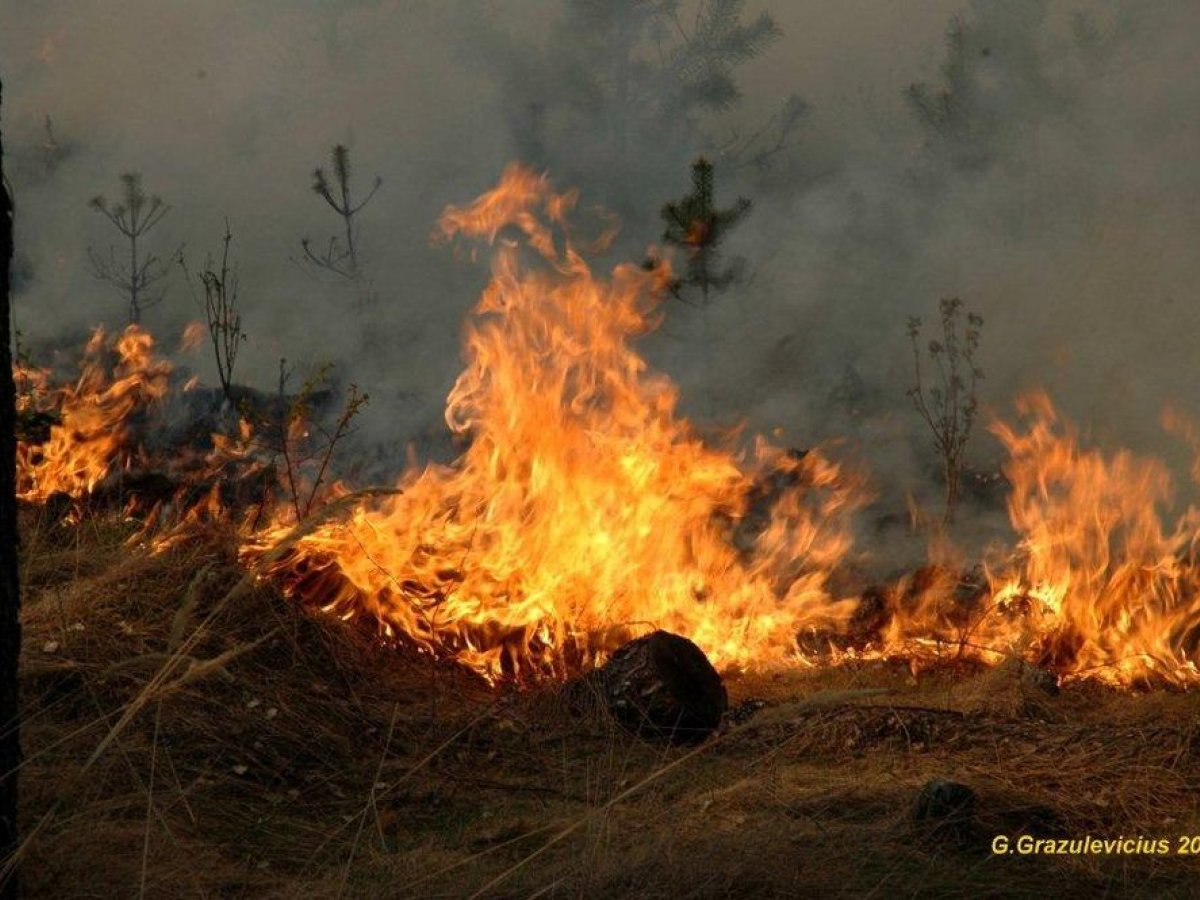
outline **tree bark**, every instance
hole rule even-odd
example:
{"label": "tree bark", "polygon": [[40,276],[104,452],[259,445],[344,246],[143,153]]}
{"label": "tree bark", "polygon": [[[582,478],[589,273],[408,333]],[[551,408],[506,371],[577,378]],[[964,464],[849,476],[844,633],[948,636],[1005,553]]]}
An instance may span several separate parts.
{"label": "tree bark", "polygon": [[[0,866],[0,900],[14,900],[18,893],[16,872],[8,864],[18,846],[17,801],[18,770],[21,759],[18,672],[21,636],[20,629],[20,588],[18,572],[18,538],[16,488],[16,419],[15,388],[12,369],[10,279],[13,250],[13,208],[3,167],[3,141],[0,135]],[[0,100],[2,104],[3,89],[0,83]]]}

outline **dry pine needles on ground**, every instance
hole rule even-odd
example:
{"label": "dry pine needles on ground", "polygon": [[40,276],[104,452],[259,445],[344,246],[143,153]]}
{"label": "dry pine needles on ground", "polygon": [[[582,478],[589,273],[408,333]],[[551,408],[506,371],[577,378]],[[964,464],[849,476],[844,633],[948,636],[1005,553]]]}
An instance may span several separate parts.
{"label": "dry pine needles on ground", "polygon": [[[1129,695],[1081,685],[1050,697],[1013,664],[989,670],[922,673],[884,664],[730,679],[731,710],[719,735],[695,748],[672,748],[632,738],[597,712],[579,714],[556,688],[516,693],[492,689],[460,670],[380,643],[372,629],[300,610],[239,569],[227,538],[204,533],[157,554],[130,545],[131,526],[110,517],[42,528],[37,511],[26,511],[26,602],[24,824],[23,868],[30,897],[352,897],[567,896],[693,897],[885,895],[900,891],[928,896],[1187,896],[1200,874],[1194,857],[994,857],[987,848],[992,834],[1169,836],[1200,832],[1200,708],[1192,694]],[[967,783],[978,797],[971,827],[948,838],[912,819],[920,786],[939,777]]]}

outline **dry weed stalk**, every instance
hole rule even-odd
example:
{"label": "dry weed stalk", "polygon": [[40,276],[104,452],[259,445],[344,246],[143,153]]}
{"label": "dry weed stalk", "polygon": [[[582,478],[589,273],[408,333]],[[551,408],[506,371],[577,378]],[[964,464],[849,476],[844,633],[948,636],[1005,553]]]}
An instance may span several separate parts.
{"label": "dry weed stalk", "polygon": [[967,313],[965,327],[959,323],[963,305],[957,297],[940,301],[942,338],[929,341],[927,351],[936,377],[927,382],[919,342],[923,322],[919,317],[909,317],[908,332],[913,352],[915,383],[907,393],[933,435],[935,447],[940,459],[945,488],[943,526],[952,523],[959,498],[959,489],[963,470],[965,450],[977,412],[976,385],[984,376],[983,370],[974,361],[979,344],[983,319],[974,313]]}

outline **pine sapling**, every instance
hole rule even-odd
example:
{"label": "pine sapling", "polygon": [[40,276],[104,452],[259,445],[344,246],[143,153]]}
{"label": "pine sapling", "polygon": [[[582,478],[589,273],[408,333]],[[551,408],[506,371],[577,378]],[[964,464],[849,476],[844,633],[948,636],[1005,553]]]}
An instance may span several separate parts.
{"label": "pine sapling", "polygon": [[[724,290],[740,276],[744,263],[737,258],[724,268],[720,263],[719,248],[729,230],[739,223],[752,206],[751,201],[739,197],[731,207],[718,210],[715,199],[715,181],[713,165],[705,158],[700,156],[692,165],[692,192],[679,201],[665,204],[660,213],[666,227],[661,238],[665,244],[681,248],[686,253],[686,274],[675,282],[673,290],[680,299],[704,307],[709,305],[711,292]],[[688,299],[692,287],[700,292],[699,302]]]}
{"label": "pine sapling", "polygon": [[[353,422],[369,401],[369,395],[360,391],[356,384],[350,384],[343,406],[331,428],[323,426],[313,414],[313,401],[321,386],[327,383],[332,365],[326,365],[294,395],[287,394],[287,384],[292,374],[285,360],[279,362],[278,393],[279,420],[271,428],[274,438],[272,450],[282,462],[282,475],[296,519],[301,522],[314,511],[322,497],[321,490],[328,478],[338,445],[353,432]],[[319,435],[313,440],[314,429]]]}
{"label": "pine sapling", "polygon": [[324,169],[319,167],[314,170],[312,190],[342,219],[342,236],[331,235],[324,251],[319,253],[313,249],[310,239],[306,237],[300,242],[307,262],[316,269],[329,272],[347,280],[357,282],[362,278],[362,267],[359,255],[356,216],[373,198],[382,184],[382,179],[376,175],[371,189],[363,199],[356,202],[352,197],[349,151],[343,144],[333,147],[331,155],[333,183]]}
{"label": "pine sapling", "polygon": [[119,258],[115,247],[110,245],[107,258],[89,247],[88,252],[93,274],[96,278],[109,284],[128,300],[128,319],[131,324],[138,324],[145,309],[160,302],[165,294],[155,288],[170,273],[167,264],[154,254],[146,252],[144,246],[139,243],[171,210],[158,196],[146,196],[142,189],[140,173],[127,173],[120,176],[122,194],[119,202],[111,203],[103,196],[93,198],[89,205],[104,216],[124,238],[128,246],[126,258]]}

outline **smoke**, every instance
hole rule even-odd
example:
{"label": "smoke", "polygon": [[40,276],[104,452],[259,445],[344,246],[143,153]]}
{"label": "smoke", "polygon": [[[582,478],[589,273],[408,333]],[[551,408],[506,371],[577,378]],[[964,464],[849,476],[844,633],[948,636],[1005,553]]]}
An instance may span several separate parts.
{"label": "smoke", "polygon": [[[105,252],[118,236],[86,203],[99,193],[115,199],[120,172],[142,172],[145,189],[171,205],[171,212],[147,239],[147,248],[167,260],[181,246],[194,271],[218,247],[226,218],[233,232],[247,343],[240,356],[238,379],[272,390],[281,357],[296,368],[293,387],[326,362],[336,363],[339,381],[357,380],[374,395],[374,409],[361,421],[376,438],[402,442],[438,422],[442,400],[457,368],[459,324],[475,295],[480,276],[429,245],[428,232],[444,204],[484,190],[513,152],[491,76],[476,65],[455,32],[462,10],[441,4],[212,3],[164,6],[148,3],[20,5],[7,11],[0,52],[6,60],[6,138],[13,156],[19,244],[27,282],[17,298],[17,322],[27,345],[35,349],[73,339],[98,324],[122,327],[126,309],[119,295],[88,272],[86,247]],[[320,278],[297,263],[305,235],[319,248],[342,224],[310,189],[313,168],[327,165],[335,142],[349,146],[357,190],[365,193],[377,173],[385,183],[360,218],[363,254],[377,298],[368,321],[355,313],[356,293],[333,277]],[[163,302],[144,319],[170,351],[183,324],[203,315],[176,265]],[[180,359],[211,378],[216,372],[203,354]],[[49,115],[58,151],[48,151],[44,119]]]}
{"label": "smoke", "polygon": [[[862,439],[879,482],[892,488],[917,486],[934,461],[928,436],[902,394],[912,382],[911,356],[903,325],[908,314],[936,320],[938,298],[955,296],[984,317],[982,400],[1006,416],[1016,393],[1045,385],[1069,415],[1090,425],[1095,440],[1179,458],[1186,452],[1157,425],[1164,404],[1195,412],[1196,357],[1186,347],[1200,314],[1187,297],[1200,272],[1194,255],[1197,170],[1186,162],[1200,145],[1196,121],[1184,113],[1195,100],[1197,65],[1190,47],[1200,25],[1200,10],[1189,4],[1078,4],[1029,0],[1010,4],[975,3],[959,10],[971,88],[961,106],[961,132],[926,129],[902,102],[888,107],[871,98],[855,126],[844,127],[850,100],[835,111],[842,142],[830,168],[797,192],[761,191],[758,211],[737,237],[741,253],[770,248],[742,302],[749,312],[725,305],[710,330],[727,338],[719,371],[732,397],[742,384],[755,387],[740,396],[753,420],[781,424],[789,415],[807,439],[852,432]],[[940,69],[949,53],[929,33],[931,53],[905,80],[927,82],[935,94],[948,80]],[[970,453],[977,465],[988,465],[1000,455],[994,442],[980,430]],[[841,72],[855,72],[854,61],[837,60]]]}
{"label": "smoke", "polygon": [[[719,201],[749,196],[756,205],[724,250],[748,260],[750,276],[703,311],[670,301],[663,330],[646,342],[647,353],[681,382],[687,412],[723,423],[740,419],[800,446],[848,434],[893,496],[929,486],[930,441],[904,393],[912,379],[906,317],[934,318],[939,298],[955,296],[984,317],[982,400],[1003,413],[1017,392],[1041,384],[1101,439],[1164,452],[1158,418],[1164,404],[1196,414],[1200,359],[1189,347],[1200,323],[1195,245],[1199,212],[1196,40],[1200,8],[1187,0],[1149,4],[1111,0],[1024,0],[1003,4],[949,0],[919,4],[757,4],[775,13],[784,36],[735,72],[743,99],[723,111],[668,116],[644,97],[616,130],[613,101],[598,97],[578,62],[604,58],[609,46],[572,16],[583,4],[550,0],[427,2],[104,3],[64,2],[6,3],[0,53],[5,63],[5,137],[13,159],[23,286],[17,298],[17,323],[30,347],[59,344],[98,323],[122,324],[122,300],[88,274],[85,249],[106,249],[114,235],[86,201],[116,191],[119,172],[134,171],[173,207],[150,241],[164,259],[180,246],[194,263],[217,248],[225,217],[233,229],[248,339],[238,378],[270,390],[284,356],[304,374],[329,361],[372,394],[363,438],[391,453],[410,441],[435,449],[444,395],[458,370],[461,323],[484,277],[426,238],[441,208],[485,190],[511,158],[528,159],[624,219],[616,254],[635,257],[659,237],[658,206],[688,190],[687,162],[698,152],[717,153]],[[320,245],[340,224],[308,186],[334,143],[349,145],[360,191],[378,174],[385,183],[359,220],[375,305],[356,313],[354,293],[297,265],[302,236]],[[734,136],[750,134],[796,91],[811,108],[789,148],[763,169],[722,164],[719,152]],[[178,271],[147,323],[165,338],[200,313]],[[922,123],[902,94],[915,81],[937,95],[965,84],[953,123]],[[981,428],[970,451],[979,466],[990,465],[997,451]],[[946,43],[946,28],[957,15],[964,37],[956,51]],[[199,355],[184,361],[210,378],[212,364]],[[945,66],[958,51],[966,75]]]}

